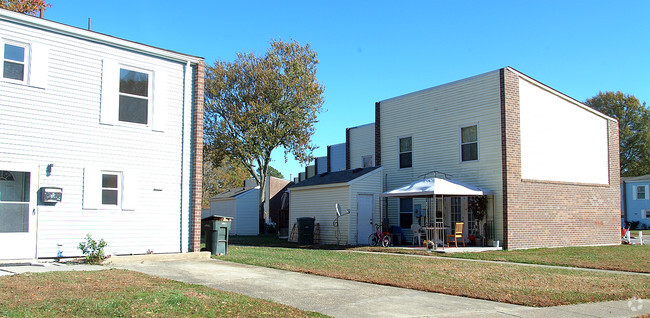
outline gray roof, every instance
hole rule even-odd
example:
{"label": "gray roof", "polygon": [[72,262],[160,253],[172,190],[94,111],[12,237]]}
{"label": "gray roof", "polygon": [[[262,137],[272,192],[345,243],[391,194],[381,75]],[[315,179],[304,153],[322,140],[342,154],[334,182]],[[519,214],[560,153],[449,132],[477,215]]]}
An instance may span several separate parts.
{"label": "gray roof", "polygon": [[234,197],[240,194],[242,194],[250,190],[256,188],[254,187],[236,187],[238,188],[233,188],[229,189],[226,191],[218,194],[210,198],[211,202],[213,200],[220,200],[229,199]]}
{"label": "gray roof", "polygon": [[380,167],[370,167],[368,168],[360,168],[354,169],[335,172],[324,173],[313,176],[288,188],[290,189],[302,187],[320,185],[342,183],[346,183],[362,176],[366,174],[379,168]]}
{"label": "gray roof", "polygon": [[621,178],[621,181],[641,181],[650,180],[650,174],[646,174],[648,175],[644,175],[633,177],[625,177]]}

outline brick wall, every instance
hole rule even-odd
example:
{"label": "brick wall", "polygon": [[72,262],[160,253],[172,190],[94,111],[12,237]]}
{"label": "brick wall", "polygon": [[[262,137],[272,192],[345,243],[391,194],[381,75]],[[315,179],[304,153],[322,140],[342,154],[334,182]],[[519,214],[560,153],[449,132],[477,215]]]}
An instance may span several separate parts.
{"label": "brick wall", "polygon": [[381,145],[380,122],[380,102],[376,102],[375,105],[375,166],[381,166]]}
{"label": "brick wall", "polygon": [[597,185],[527,180],[521,180],[521,161],[518,75],[507,68],[502,70],[501,82],[502,114],[504,217],[504,247],[511,249],[564,246],[587,245],[620,244],[620,193],[618,124],[614,121],[608,121],[609,151],[609,185]]}
{"label": "brick wall", "polygon": [[202,61],[193,67],[193,90],[192,103],[193,107],[192,134],[191,189],[191,200],[190,204],[191,216],[190,251],[196,252],[200,251],[201,221],[202,195],[202,178],[203,156],[203,119],[204,97],[204,79],[205,63]]}

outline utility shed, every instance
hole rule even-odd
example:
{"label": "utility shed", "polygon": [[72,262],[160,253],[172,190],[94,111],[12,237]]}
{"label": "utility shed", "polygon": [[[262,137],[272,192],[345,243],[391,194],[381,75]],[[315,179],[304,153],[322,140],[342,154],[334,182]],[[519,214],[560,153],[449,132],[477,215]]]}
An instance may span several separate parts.
{"label": "utility shed", "polygon": [[232,235],[259,235],[259,186],[247,187],[232,188],[227,191],[213,196],[210,200],[210,208],[207,213],[203,211],[202,219],[212,215],[219,215],[233,218],[232,222],[231,231]]}
{"label": "utility shed", "polygon": [[[364,245],[368,244],[368,236],[374,231],[374,224],[380,224],[380,206],[379,196],[382,191],[381,179],[383,168],[379,167],[370,167],[319,174],[290,187],[289,228],[293,228],[297,218],[304,217],[315,217],[319,227],[319,244]],[[334,223],[337,218],[335,207],[336,203],[340,204],[342,215],[338,221],[338,231]],[[349,208],[350,214],[344,215]]]}

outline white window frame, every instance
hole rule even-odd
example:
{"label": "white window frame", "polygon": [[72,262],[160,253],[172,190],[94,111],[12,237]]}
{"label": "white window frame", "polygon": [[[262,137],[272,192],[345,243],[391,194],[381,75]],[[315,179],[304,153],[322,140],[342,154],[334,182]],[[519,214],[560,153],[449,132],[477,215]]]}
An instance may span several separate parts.
{"label": "white window frame", "polygon": [[[2,71],[1,76],[2,80],[10,82],[22,84],[27,85],[30,72],[30,68],[31,64],[30,62],[31,58],[31,45],[27,43],[20,42],[8,40],[4,40],[2,43],[2,66],[0,66],[0,70]],[[5,45],[10,45],[24,48],[24,60],[22,63],[24,67],[23,72],[23,80],[18,80],[4,77],[4,61],[10,61],[14,63],[21,63],[21,62],[12,60],[6,60],[4,56]]]}
{"label": "white window frame", "polygon": [[[633,196],[634,200],[648,200],[648,185],[637,185],[633,186]],[[638,198],[638,193],[639,195],[638,188],[643,187],[644,198]]]}
{"label": "white window frame", "polygon": [[[102,209],[121,209],[122,204],[123,184],[123,176],[121,172],[115,171],[106,171],[102,170],[104,171],[100,171],[100,187],[99,202]],[[117,190],[117,204],[105,204],[101,201],[103,201],[103,190]],[[104,175],[117,175],[117,188],[107,188],[103,187],[102,180]]]}
{"label": "white window frame", "polygon": [[[414,223],[413,219],[415,212],[415,207],[415,202],[414,198],[398,198],[398,225],[403,228],[404,228],[401,223],[401,215],[404,214],[411,214],[411,223],[412,225]],[[401,207],[401,200],[403,200],[404,199],[411,199],[411,211],[406,211],[402,212]],[[410,230],[410,226],[409,224],[409,228]]]}
{"label": "white window frame", "polygon": [[[152,127],[153,113],[153,102],[154,94],[153,90],[154,72],[151,70],[145,69],[123,64],[118,64],[119,67],[117,71],[118,74],[117,79],[117,105],[116,109],[117,113],[115,118],[119,125],[125,125],[137,127]],[[147,92],[147,123],[145,124],[119,120],[119,114],[120,108],[119,97],[123,95],[126,96],[135,98],[144,99],[143,96],[129,94],[120,92],[120,74],[122,69],[136,72],[140,73],[144,73],[148,75]]]}
{"label": "white window frame", "polygon": [[370,164],[368,167],[373,167],[374,165],[373,155],[363,155],[361,159],[361,166],[362,168],[366,168],[365,163],[365,159],[369,158]]}
{"label": "white window frame", "polygon": [[[413,167],[413,157],[414,140],[412,135],[407,135],[409,136],[402,136],[397,138],[397,153],[398,151],[397,165],[398,169],[409,169]],[[401,154],[403,153],[407,153],[410,152],[411,154],[411,166],[407,167],[401,167]],[[406,138],[411,138],[411,150],[409,151],[402,152],[400,148],[401,142],[401,140]]]}
{"label": "white window frame", "polygon": [[[480,147],[479,132],[479,126],[478,122],[472,124],[460,126],[458,130],[459,136],[459,162],[461,163],[476,162],[480,160],[479,145]],[[462,149],[463,145],[468,144],[473,144],[471,143],[476,143],[477,154],[477,158],[473,160],[463,160],[463,151]],[[469,142],[463,143],[462,138],[462,130],[465,128],[474,127],[472,126],[476,126],[476,141],[474,142]]]}

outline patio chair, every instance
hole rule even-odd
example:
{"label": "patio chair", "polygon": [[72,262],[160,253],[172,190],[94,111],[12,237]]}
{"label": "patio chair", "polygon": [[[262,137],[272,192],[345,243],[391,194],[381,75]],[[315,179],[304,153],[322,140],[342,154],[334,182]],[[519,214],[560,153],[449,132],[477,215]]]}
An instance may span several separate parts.
{"label": "patio chair", "polygon": [[454,234],[451,234],[447,235],[447,247],[449,247],[450,239],[452,237],[455,244],[455,247],[458,247],[457,241],[459,237],[463,243],[463,247],[465,247],[464,232],[464,222],[456,222],[455,227]]}
{"label": "patio chair", "polygon": [[424,232],[419,224],[414,223],[411,225],[412,237],[412,244],[415,245],[416,238],[418,242],[418,246],[422,246],[422,241],[421,241],[423,237],[427,238],[426,237]]}

